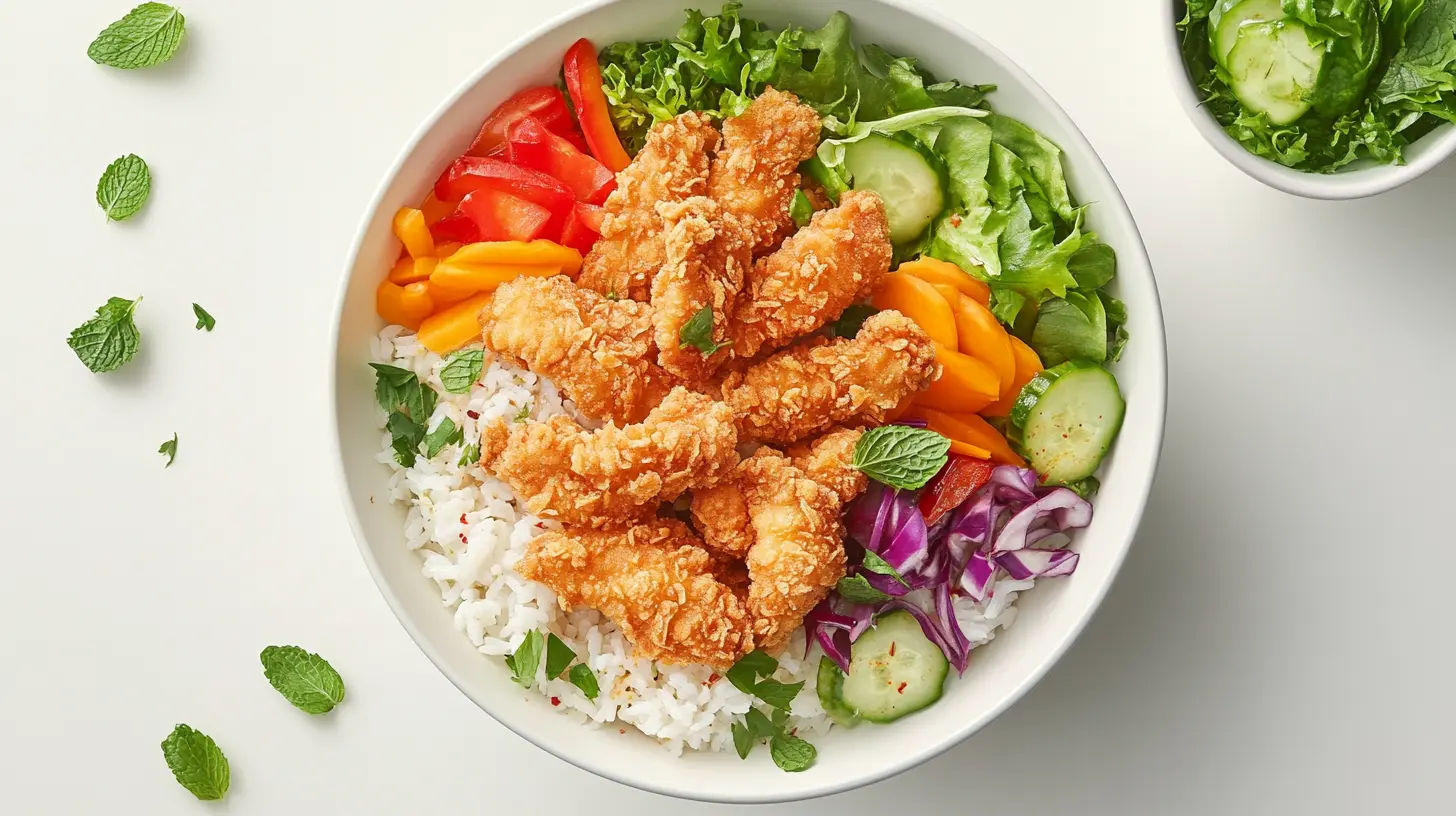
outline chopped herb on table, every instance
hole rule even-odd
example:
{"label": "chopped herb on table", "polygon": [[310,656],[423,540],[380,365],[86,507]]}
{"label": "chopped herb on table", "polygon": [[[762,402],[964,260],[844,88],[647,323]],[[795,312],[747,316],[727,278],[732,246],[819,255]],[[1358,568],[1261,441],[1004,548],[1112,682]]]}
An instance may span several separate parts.
{"label": "chopped herb on table", "polygon": [[214,317],[207,312],[203,307],[196,303],[192,303],[192,307],[197,320],[196,329],[211,332],[215,326],[216,322]]}
{"label": "chopped herb on table", "polygon": [[172,439],[165,441],[159,448],[157,452],[168,458],[164,468],[169,468],[173,463],[176,457],[178,442],[178,436],[175,432]]}

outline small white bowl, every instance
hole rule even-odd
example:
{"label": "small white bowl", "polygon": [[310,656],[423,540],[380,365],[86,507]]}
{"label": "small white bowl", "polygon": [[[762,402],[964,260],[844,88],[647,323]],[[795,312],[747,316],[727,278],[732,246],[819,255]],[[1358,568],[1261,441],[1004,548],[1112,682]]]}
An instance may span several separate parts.
{"label": "small white bowl", "polygon": [[873,782],[918,765],[984,727],[1036,683],[1076,639],[1108,590],[1133,540],[1150,489],[1163,436],[1166,395],[1166,354],[1161,310],[1148,257],[1129,210],[1101,161],[1061,108],[1011,60],[958,25],[902,0],[842,0],[796,3],[750,0],[743,14],[773,24],[819,25],[837,8],[852,15],[858,41],[916,57],[938,76],[1001,86],[991,99],[995,109],[1024,120],[1065,148],[1068,178],[1079,200],[1093,203],[1089,225],[1119,253],[1117,294],[1128,305],[1132,341],[1116,371],[1127,401],[1125,428],[1103,470],[1094,523],[1076,539],[1083,557],[1075,576],[1047,581],[1022,597],[1016,626],[976,653],[966,676],[950,680],[945,696],[931,709],[889,726],[867,725],[815,738],[819,760],[804,773],[778,771],[764,749],[743,762],[733,753],[672,755],[628,725],[588,729],[512,683],[501,660],[481,656],[459,630],[402,534],[404,508],[388,503],[388,470],[376,461],[381,435],[374,423],[373,373],[368,366],[371,339],[383,326],[374,311],[373,292],[399,250],[389,227],[396,208],[420,201],[443,168],[466,148],[483,118],[510,94],[531,84],[555,83],[563,53],[578,37],[589,36],[597,43],[672,36],[680,26],[684,0],[625,0],[587,5],[535,32],[491,59],[425,123],[387,174],[366,213],[342,280],[333,339],[332,413],[346,513],[377,585],[410,636],[455,685],[495,719],[539,747],[594,773],[647,790],[690,799],[742,803],[789,801],[831,794]]}
{"label": "small white bowl", "polygon": [[1237,168],[1256,180],[1284,192],[1312,199],[1347,200],[1377,195],[1412,181],[1435,167],[1456,151],[1456,127],[1445,123],[1405,148],[1405,165],[1389,165],[1362,159],[1330,174],[1303,172],[1289,168],[1251,153],[1227,133],[1202,103],[1181,53],[1180,35],[1175,25],[1185,14],[1185,0],[1171,0],[1167,7],[1169,14],[1163,25],[1165,51],[1172,63],[1169,74],[1174,80],[1175,92],[1193,124],[1208,143]]}

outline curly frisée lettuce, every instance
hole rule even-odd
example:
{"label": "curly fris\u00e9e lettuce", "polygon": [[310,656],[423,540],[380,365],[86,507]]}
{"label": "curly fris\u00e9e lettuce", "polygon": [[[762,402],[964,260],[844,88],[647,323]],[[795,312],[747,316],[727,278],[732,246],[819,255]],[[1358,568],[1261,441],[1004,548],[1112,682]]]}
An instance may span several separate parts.
{"label": "curly fris\u00e9e lettuce", "polygon": [[1403,163],[1404,149],[1444,121],[1456,121],[1456,0],[1187,0],[1185,17],[1179,22],[1184,62],[1205,106],[1227,132],[1253,154],[1301,171],[1330,173],[1361,159],[1382,163]]}

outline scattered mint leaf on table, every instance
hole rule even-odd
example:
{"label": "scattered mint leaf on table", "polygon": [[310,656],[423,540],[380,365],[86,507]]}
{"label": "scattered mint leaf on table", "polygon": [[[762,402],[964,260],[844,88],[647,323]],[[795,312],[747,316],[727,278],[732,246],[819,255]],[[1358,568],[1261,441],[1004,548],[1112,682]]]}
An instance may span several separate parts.
{"label": "scattered mint leaf on table", "polygon": [[453,394],[464,394],[469,392],[474,384],[479,380],[483,367],[484,352],[480,348],[458,352],[441,371],[440,376],[442,383],[447,391]]}
{"label": "scattered mint leaf on table", "polygon": [[537,669],[540,665],[545,641],[540,632],[532,629],[525,637],[521,644],[512,655],[506,657],[505,661],[512,674],[512,678],[516,683],[529,688],[534,681]]}
{"label": "scattered mint leaf on table", "polygon": [[87,52],[88,57],[98,64],[124,69],[133,69],[153,66],[167,61],[175,54],[181,43],[185,32],[185,18],[177,8],[162,3],[148,2],[140,5],[102,31],[90,45]]}
{"label": "scattered mint leaf on table", "polygon": [[129,154],[114,161],[106,168],[97,185],[96,199],[109,221],[120,221],[134,215],[144,204],[150,194],[151,176],[146,162],[134,154]]}
{"label": "scattered mint leaf on table", "polygon": [[113,371],[132,359],[138,350],[140,343],[140,334],[134,322],[134,312],[141,299],[131,300],[114,297],[97,310],[95,316],[73,331],[68,340],[68,344],[87,368],[98,373]]}
{"label": "scattered mint leaf on table", "polygon": [[933,431],[898,425],[889,425],[872,429],[864,433],[856,445],[851,464],[877,481],[901,489],[917,489],[925,485],[946,463],[951,440]]}
{"label": "scattered mint leaf on table", "polygon": [[801,772],[812,765],[817,755],[816,749],[809,742],[789,734],[781,734],[771,740],[770,749],[773,760],[780,769],[787,772]]}
{"label": "scattered mint leaf on table", "polygon": [[585,663],[579,663],[570,669],[568,676],[568,680],[586,695],[589,700],[595,700],[599,693],[599,685],[595,674]]}
{"label": "scattered mint leaf on table", "polygon": [[215,318],[197,303],[193,303],[192,307],[197,320],[196,329],[211,332],[216,324]]}
{"label": "scattered mint leaf on table", "polygon": [[178,724],[161,744],[165,760],[178,782],[200,800],[217,800],[223,798],[229,788],[230,772],[227,759],[212,738],[184,724]]}
{"label": "scattered mint leaf on table", "polygon": [[326,660],[297,646],[268,646],[260,654],[265,676],[273,687],[298,709],[310,714],[322,714],[330,711],[345,698],[345,686],[339,674]]}
{"label": "scattered mint leaf on table", "polygon": [[560,676],[576,658],[574,650],[556,635],[553,633],[548,635],[546,647],[546,675],[548,679],[554,679]]}
{"label": "scattered mint leaf on table", "polygon": [[158,449],[158,453],[167,457],[167,462],[164,468],[169,468],[174,462],[177,451],[178,440],[178,436],[174,431],[174,435],[172,439],[164,442]]}

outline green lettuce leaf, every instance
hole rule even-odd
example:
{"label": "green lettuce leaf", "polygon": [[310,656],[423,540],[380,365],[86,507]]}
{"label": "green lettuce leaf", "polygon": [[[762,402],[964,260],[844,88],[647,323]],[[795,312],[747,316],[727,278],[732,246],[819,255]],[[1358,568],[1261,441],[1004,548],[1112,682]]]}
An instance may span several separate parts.
{"label": "green lettuce leaf", "polygon": [[1030,343],[1044,365],[1050,367],[1073,359],[1101,363],[1106,359],[1108,349],[1107,340],[1107,316],[1101,299],[1095,292],[1089,296],[1076,292],[1068,292],[1065,298],[1051,298],[1041,305]]}

